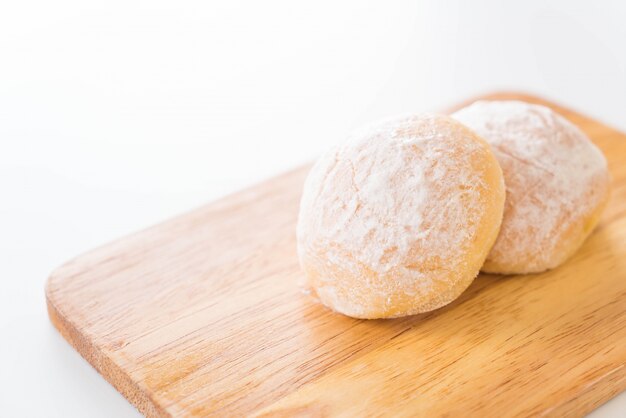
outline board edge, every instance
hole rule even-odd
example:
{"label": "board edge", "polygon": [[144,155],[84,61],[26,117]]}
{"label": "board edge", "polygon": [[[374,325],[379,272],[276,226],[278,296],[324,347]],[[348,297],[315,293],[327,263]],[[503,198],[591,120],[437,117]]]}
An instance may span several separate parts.
{"label": "board edge", "polygon": [[53,273],[46,282],[45,289],[45,296],[49,320],[67,342],[108,382],[131,404],[142,414],[149,418],[165,418],[172,417],[169,413],[159,406],[157,402],[149,395],[146,388],[142,388],[105,353],[89,340],[62,312],[55,303],[52,288],[52,283],[55,277]]}

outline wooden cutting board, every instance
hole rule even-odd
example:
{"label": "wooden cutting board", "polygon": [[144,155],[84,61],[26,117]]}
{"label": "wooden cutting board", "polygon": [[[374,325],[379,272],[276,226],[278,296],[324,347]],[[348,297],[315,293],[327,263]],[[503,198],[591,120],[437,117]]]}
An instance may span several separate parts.
{"label": "wooden cutting board", "polygon": [[298,169],[174,219],[84,254],[57,269],[48,280],[46,294],[50,319],[61,333],[98,371],[147,416],[465,416],[581,416],[626,388],[626,136],[600,123],[537,98],[514,94],[488,95],[492,99],[520,99],[549,105],[582,128],[605,152],[613,178],[612,198],[600,225],[576,255],[563,266],[544,274],[521,276],[480,275],[460,299],[435,312],[394,320],[356,320],[331,312],[301,293],[295,284],[299,275],[294,232],[300,193],[308,167]]}

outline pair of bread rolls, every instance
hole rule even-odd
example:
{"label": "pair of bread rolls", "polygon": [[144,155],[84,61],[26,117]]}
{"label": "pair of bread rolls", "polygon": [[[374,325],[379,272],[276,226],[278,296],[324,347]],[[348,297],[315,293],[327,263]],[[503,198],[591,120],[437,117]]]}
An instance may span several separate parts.
{"label": "pair of bread rolls", "polygon": [[391,318],[429,311],[450,303],[467,288],[480,271],[508,274],[540,272],[558,266],[575,252],[596,225],[608,198],[609,178],[605,157],[578,128],[548,108],[517,101],[480,101],[458,111],[450,117],[432,114],[407,116],[388,120],[354,133],[347,142],[327,152],[313,167],[306,181],[302,198],[297,229],[298,252],[307,287],[323,304],[340,313],[359,318]]}

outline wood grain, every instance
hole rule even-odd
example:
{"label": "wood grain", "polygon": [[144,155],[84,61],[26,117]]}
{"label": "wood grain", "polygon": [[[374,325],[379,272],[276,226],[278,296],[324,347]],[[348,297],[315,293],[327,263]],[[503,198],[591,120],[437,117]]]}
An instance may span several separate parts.
{"label": "wood grain", "polygon": [[481,275],[452,305],[427,314],[393,320],[357,320],[332,313],[300,293],[295,284],[300,273],[295,250],[295,225],[299,197],[307,166],[77,257],[53,272],[45,289],[50,319],[62,334],[98,371],[147,416],[445,416],[581,416],[626,388],[626,136],[600,123],[537,98],[502,93],[487,98],[514,98],[547,104],[580,126],[607,154],[613,178],[612,198],[597,230],[572,259],[558,269],[540,275],[508,276]]}

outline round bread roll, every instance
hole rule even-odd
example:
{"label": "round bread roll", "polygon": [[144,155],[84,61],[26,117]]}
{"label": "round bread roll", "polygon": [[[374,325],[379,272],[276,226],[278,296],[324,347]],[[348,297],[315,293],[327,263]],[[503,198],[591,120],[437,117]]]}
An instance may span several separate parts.
{"label": "round bread roll", "polygon": [[490,144],[503,170],[507,192],[504,217],[500,233],[482,269],[486,272],[506,274],[534,273],[557,267],[572,255],[580,246],[596,225],[609,196],[609,177],[606,160],[601,152],[576,126],[546,107],[518,101],[479,101],[453,114],[453,117],[472,129]]}
{"label": "round bread roll", "polygon": [[502,172],[487,143],[466,127],[446,116],[426,114],[401,117],[383,122],[353,134],[346,143],[329,151],[314,165],[305,183],[297,229],[298,252],[307,287],[325,305],[336,311],[356,318],[377,318],[398,317],[432,310],[448,304],[462,293],[477,275],[498,233],[503,213],[505,193]]}

